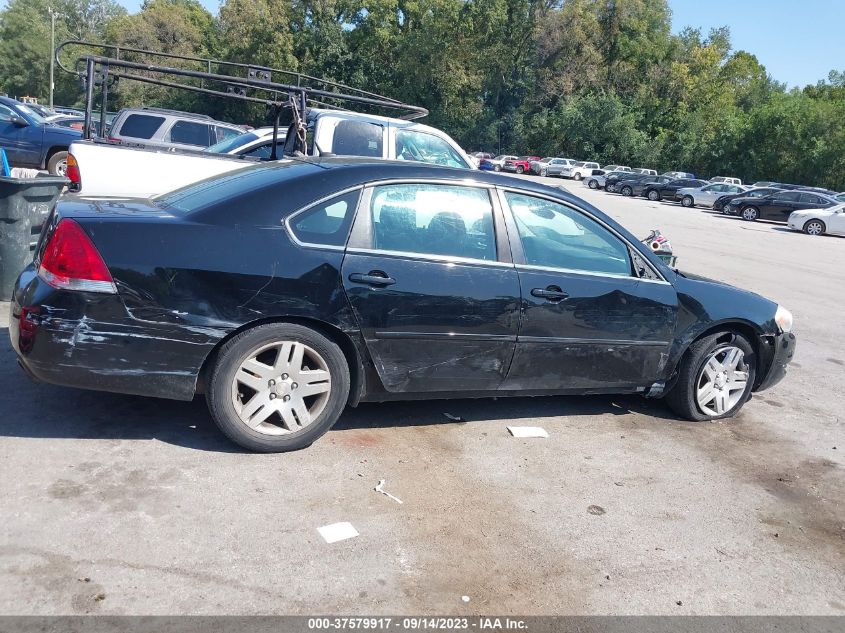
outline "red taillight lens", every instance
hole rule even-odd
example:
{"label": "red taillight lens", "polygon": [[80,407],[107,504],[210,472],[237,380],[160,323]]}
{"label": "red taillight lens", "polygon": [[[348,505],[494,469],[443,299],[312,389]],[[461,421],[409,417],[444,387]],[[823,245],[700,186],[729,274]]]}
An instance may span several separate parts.
{"label": "red taillight lens", "polygon": [[73,154],[68,154],[66,166],[66,176],[74,185],[81,185],[81,176],[78,163]]}
{"label": "red taillight lens", "polygon": [[94,245],[78,223],[70,219],[61,219],[50,237],[41,259],[38,274],[48,283],[56,288],[94,292],[116,293],[116,288],[111,275],[102,258]]}

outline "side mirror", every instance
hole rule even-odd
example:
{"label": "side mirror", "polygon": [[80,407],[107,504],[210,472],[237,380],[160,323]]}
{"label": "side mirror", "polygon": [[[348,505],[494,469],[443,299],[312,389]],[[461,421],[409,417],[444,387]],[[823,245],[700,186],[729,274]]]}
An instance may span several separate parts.
{"label": "side mirror", "polygon": [[17,115],[13,114],[10,119],[11,123],[17,127],[22,128],[27,127],[29,124],[25,119]]}

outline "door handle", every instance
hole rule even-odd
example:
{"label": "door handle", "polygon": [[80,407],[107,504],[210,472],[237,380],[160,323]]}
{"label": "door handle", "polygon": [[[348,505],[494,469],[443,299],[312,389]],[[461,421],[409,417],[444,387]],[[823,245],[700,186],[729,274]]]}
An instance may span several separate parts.
{"label": "door handle", "polygon": [[564,292],[557,286],[549,286],[546,288],[535,288],[530,291],[532,296],[545,299],[550,302],[557,302],[561,301],[569,296],[568,293]]}
{"label": "door handle", "polygon": [[350,274],[348,278],[350,282],[376,286],[388,286],[396,283],[396,280],[390,277],[384,272],[375,270],[368,273],[369,274],[357,273]]}

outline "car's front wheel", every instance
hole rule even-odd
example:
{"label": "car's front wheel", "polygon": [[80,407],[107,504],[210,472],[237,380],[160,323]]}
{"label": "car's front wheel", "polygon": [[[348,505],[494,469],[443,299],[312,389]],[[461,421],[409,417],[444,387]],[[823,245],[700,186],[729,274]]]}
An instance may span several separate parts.
{"label": "car's front wheel", "polygon": [[523,174],[525,170],[524,169],[521,165],[518,165],[516,168],[516,173],[519,174]]}
{"label": "car's front wheel", "polygon": [[756,355],[750,342],[743,335],[730,331],[724,331],[706,337],[693,343],[681,362],[677,381],[666,397],[666,402],[673,411],[684,418],[695,421],[712,420],[734,416],[749,398],[756,376]]}
{"label": "car's front wheel", "polygon": [[580,172],[576,172],[574,176],[574,178],[576,181],[580,181],[584,178],[583,177]]}
{"label": "car's front wheel", "polygon": [[547,169],[543,168],[542,168],[539,175],[542,177],[547,177],[548,174]]}
{"label": "car's front wheel", "polygon": [[212,370],[208,387],[207,402],[212,417],[222,432],[234,442],[247,449],[260,452],[280,452],[300,449],[308,446],[331,428],[345,407],[350,385],[349,369],[345,356],[336,343],[310,328],[294,324],[272,323],[255,327],[237,335],[222,346]]}
{"label": "car's front wheel", "polygon": [[692,197],[692,196],[687,195],[682,198],[681,202],[682,206],[689,208],[690,207],[694,206],[694,201]]}
{"label": "car's front wheel", "polygon": [[629,186],[624,186],[621,190],[620,192],[622,196],[628,197],[632,196],[633,192],[632,188]]}
{"label": "car's front wheel", "polygon": [[501,166],[499,165],[495,165],[494,167],[494,171],[499,172],[501,171]]}
{"label": "car's front wheel", "polygon": [[803,230],[806,234],[815,236],[820,235],[824,233],[826,229],[825,224],[821,221],[816,219],[812,219],[807,221],[803,227]]}
{"label": "car's front wheel", "polygon": [[750,206],[744,208],[741,212],[741,216],[744,220],[751,221],[755,221],[759,216],[759,211],[756,207]]}
{"label": "car's front wheel", "polygon": [[598,183],[595,179],[591,179],[588,183],[589,188],[594,190],[598,188]]}

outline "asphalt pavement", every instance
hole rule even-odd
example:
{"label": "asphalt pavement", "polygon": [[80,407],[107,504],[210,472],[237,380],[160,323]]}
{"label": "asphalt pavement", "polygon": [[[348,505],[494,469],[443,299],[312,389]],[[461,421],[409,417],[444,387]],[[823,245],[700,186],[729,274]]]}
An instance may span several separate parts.
{"label": "asphalt pavement", "polygon": [[[736,419],[714,423],[680,422],[659,402],[632,397],[551,397],[368,404],[347,411],[333,430],[307,450],[282,455],[249,455],[230,444],[210,422],[202,400],[184,403],[67,389],[32,382],[16,366],[6,330],[8,303],[0,306],[0,614],[401,614],[845,614],[845,492],[842,382],[845,377],[845,238],[805,236],[770,223],[749,223],[701,210],[590,191],[577,182],[546,179],[563,185],[613,216],[640,237],[657,227],[672,240],[680,268],[757,291],[793,310],[799,347],[787,378],[774,389],[755,396]],[[327,545],[316,528],[341,521],[351,522],[360,536]],[[515,439],[505,428],[511,424],[542,426],[548,439]],[[383,478],[385,489],[403,503],[373,490]]]}

